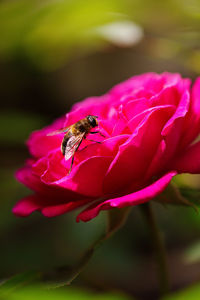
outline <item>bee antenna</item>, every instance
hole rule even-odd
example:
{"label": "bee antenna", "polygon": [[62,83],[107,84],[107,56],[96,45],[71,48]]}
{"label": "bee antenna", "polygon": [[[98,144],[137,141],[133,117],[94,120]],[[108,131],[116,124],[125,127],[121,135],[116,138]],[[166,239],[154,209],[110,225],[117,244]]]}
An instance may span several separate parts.
{"label": "bee antenna", "polygon": [[93,116],[97,118],[99,117],[97,116]]}

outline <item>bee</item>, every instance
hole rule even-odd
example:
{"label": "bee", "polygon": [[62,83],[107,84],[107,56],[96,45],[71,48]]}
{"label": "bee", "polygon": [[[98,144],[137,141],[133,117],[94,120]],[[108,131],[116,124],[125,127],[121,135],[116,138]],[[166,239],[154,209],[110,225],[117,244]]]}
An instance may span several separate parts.
{"label": "bee", "polygon": [[[82,142],[86,138],[89,133],[91,134],[95,134],[99,133],[101,136],[106,137],[99,131],[90,131],[94,128],[98,126],[97,116],[89,115],[68,127],[63,128],[49,133],[48,136],[54,135],[56,134],[65,133],[61,145],[61,151],[65,158],[65,160],[69,160],[72,157],[70,168],[68,174],[71,172],[74,160],[74,157],[76,152],[80,146]],[[102,143],[100,142],[99,142],[88,139],[90,141],[98,143]]]}

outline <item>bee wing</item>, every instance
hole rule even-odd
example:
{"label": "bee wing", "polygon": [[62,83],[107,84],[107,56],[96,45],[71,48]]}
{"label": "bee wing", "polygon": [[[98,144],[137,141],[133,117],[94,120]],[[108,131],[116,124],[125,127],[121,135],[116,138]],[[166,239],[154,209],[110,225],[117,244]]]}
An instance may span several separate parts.
{"label": "bee wing", "polygon": [[71,126],[69,127],[67,127],[54,131],[48,133],[47,136],[51,136],[56,135],[62,133],[66,133],[70,130]]}
{"label": "bee wing", "polygon": [[71,136],[68,141],[66,146],[65,153],[65,160],[67,160],[72,157],[72,156],[78,148],[85,134],[86,133],[83,133],[77,136]]}

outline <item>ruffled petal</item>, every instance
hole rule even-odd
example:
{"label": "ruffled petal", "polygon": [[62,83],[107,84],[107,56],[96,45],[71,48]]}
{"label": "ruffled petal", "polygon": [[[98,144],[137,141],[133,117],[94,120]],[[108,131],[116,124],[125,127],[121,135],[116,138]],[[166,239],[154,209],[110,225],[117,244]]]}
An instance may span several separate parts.
{"label": "ruffled petal", "polygon": [[[76,159],[77,163],[79,163],[91,157],[96,156],[105,156],[114,157],[117,153],[120,146],[121,145],[125,143],[130,136],[131,135],[126,134],[122,134],[120,135],[105,139],[101,137],[100,136],[101,144],[95,143],[91,143],[89,144],[85,147],[79,151],[76,152]],[[97,140],[97,135],[91,135],[90,138]]]}
{"label": "ruffled petal", "polygon": [[[58,150],[50,152],[48,156],[44,158],[45,161],[45,158],[47,162],[47,166],[45,172],[42,173],[40,177],[43,183],[48,184],[49,182],[53,182],[59,180],[68,174],[68,169],[66,168],[66,164],[63,156],[60,149],[58,149]],[[39,164],[35,164],[34,167],[32,167],[32,170],[35,171],[35,165],[37,166]],[[68,161],[68,165],[70,165],[71,161]]]}
{"label": "ruffled petal", "polygon": [[64,188],[86,196],[93,197],[98,197],[102,195],[102,187],[103,179],[110,164],[112,160],[112,157],[102,156],[93,156],[75,166],[72,170],[70,174],[57,181],[49,183],[49,187],[56,187],[56,186]]}
{"label": "ruffled petal", "polygon": [[198,116],[199,119],[200,117],[200,113],[199,115],[200,109],[200,76],[195,82],[193,87],[192,90],[192,110],[194,114],[194,115]]}
{"label": "ruffled petal", "polygon": [[133,118],[133,116],[135,116],[148,109],[149,107],[149,103],[146,98],[139,98],[141,99],[130,100],[132,99],[127,99],[127,101],[123,106],[123,111],[124,115],[128,118],[126,119],[129,120]]}
{"label": "ruffled petal", "polygon": [[19,169],[16,173],[16,177],[18,181],[19,181],[32,190],[38,194],[40,194],[44,199],[49,198],[47,199],[52,199],[57,201],[57,198],[61,199],[65,202],[84,198],[83,197],[83,196],[76,192],[67,189],[57,185],[53,186],[46,184],[41,181],[40,177],[34,174],[33,173],[30,167],[26,167]]}
{"label": "ruffled petal", "polygon": [[74,201],[73,202],[69,202],[64,204],[57,204],[49,206],[47,206],[41,209],[42,214],[46,217],[54,217],[71,211],[84,205],[88,204],[88,202],[91,202],[91,199],[87,199],[86,197],[86,199]]}
{"label": "ruffled petal", "polygon": [[161,140],[161,131],[163,127],[166,122],[170,117],[174,110],[174,106],[160,106],[149,110],[143,120],[136,128],[131,137],[123,145],[119,147],[119,151],[112,162],[108,170],[104,180],[103,189],[105,194],[113,193],[117,192],[121,192],[134,182],[135,180],[137,181],[141,178],[143,178],[146,170],[151,161],[153,156],[157,150]]}
{"label": "ruffled petal", "polygon": [[84,118],[88,115],[94,115],[99,117],[100,118],[104,119],[113,118],[116,113],[117,113],[115,110],[111,109],[109,102],[113,102],[113,98],[112,100],[109,95],[105,95],[97,97],[92,97],[88,98],[83,101],[77,103],[72,107],[72,111],[68,114],[67,113],[68,121],[68,122],[72,124],[83,118]]}
{"label": "ruffled petal", "polygon": [[45,203],[44,199],[40,199],[42,198],[35,195],[31,195],[31,196],[26,197],[17,202],[12,211],[16,216],[21,217],[25,217],[29,215],[33,212],[37,210],[40,210],[41,208]]}
{"label": "ruffled petal", "polygon": [[151,161],[151,162],[146,172],[144,180],[148,180],[153,176],[154,176],[162,171],[164,163],[163,161],[163,157],[166,150],[166,144],[164,140],[162,140],[159,145],[155,154]]}
{"label": "ruffled petal", "polygon": [[158,74],[150,72],[150,73],[143,74],[141,75],[135,76],[117,85],[113,88],[111,90],[109,93],[111,95],[118,98],[118,99],[125,95],[130,94],[136,98],[139,98],[144,97],[148,99],[149,99],[154,95],[159,94],[162,89],[167,87],[172,86],[178,85],[179,89],[181,90],[186,87],[188,87],[190,81],[181,78],[180,74],[177,73],[173,74],[167,72],[161,73],[163,74]]}
{"label": "ruffled petal", "polygon": [[191,146],[181,154],[180,154],[176,157],[175,158],[171,164],[171,166],[180,173],[190,173],[195,174],[200,173],[200,142],[197,142],[197,143]]}
{"label": "ruffled petal", "polygon": [[128,120],[126,116],[124,115],[123,110],[123,105],[120,105],[118,108],[118,117],[116,121],[114,123],[112,120],[112,124],[115,125],[111,127],[112,129],[112,136],[118,135],[123,133],[130,133],[131,135],[131,132],[129,128],[128,127],[128,132],[124,129],[127,129],[127,124]]}
{"label": "ruffled petal", "polygon": [[94,218],[98,215],[101,210],[108,210],[112,208],[122,208],[126,206],[133,206],[141,204],[147,202],[161,193],[167,186],[170,182],[173,176],[174,176],[178,173],[175,171],[171,171],[156,181],[152,184],[136,192],[120,197],[112,199],[107,200],[98,204],[94,204],[80,213],[77,217],[77,223],[81,220],[85,222],[86,222]]}
{"label": "ruffled petal", "polygon": [[198,78],[195,83],[192,89],[191,101],[189,110],[187,115],[185,119],[185,123],[183,127],[183,133],[181,139],[180,145],[180,149],[184,148],[188,145],[197,137],[200,132],[200,78]]}
{"label": "ruffled petal", "polygon": [[165,154],[162,159],[166,162],[167,165],[168,162],[175,154],[179,149],[179,145],[183,130],[183,125],[185,121],[185,117],[188,112],[189,108],[190,100],[190,95],[188,90],[186,90],[182,95],[181,99],[175,113],[173,115],[168,121],[165,125],[161,133],[165,141],[166,145],[166,149]]}
{"label": "ruffled petal", "polygon": [[190,94],[188,90],[187,90],[183,93],[178,106],[174,114],[168,121],[162,131],[162,135],[165,136],[167,136],[172,129],[172,128],[174,125],[175,121],[184,117],[185,117],[188,111],[190,102]]}
{"label": "ruffled petal", "polygon": [[58,199],[57,197],[56,201],[52,201],[52,199],[47,198],[43,197],[40,195],[35,194],[24,198],[17,202],[12,211],[16,216],[20,217],[24,217],[28,216],[35,211],[41,211],[44,216],[49,217],[54,217],[61,214],[71,211],[74,209],[82,206],[88,204],[88,202],[92,202],[90,198],[82,199],[74,201],[69,201],[73,199],[69,198],[67,203],[63,203],[63,199]]}

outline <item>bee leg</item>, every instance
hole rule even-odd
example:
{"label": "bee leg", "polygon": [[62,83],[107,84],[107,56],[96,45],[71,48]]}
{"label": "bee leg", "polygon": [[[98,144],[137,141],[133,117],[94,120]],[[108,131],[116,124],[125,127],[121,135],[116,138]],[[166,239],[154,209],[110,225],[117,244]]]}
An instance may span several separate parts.
{"label": "bee leg", "polygon": [[99,133],[100,135],[105,138],[107,136],[103,135],[100,131]]}
{"label": "bee leg", "polygon": [[86,139],[86,140],[97,143],[101,144],[103,142],[95,141],[90,139]]}
{"label": "bee leg", "polygon": [[[103,142],[93,141],[95,140],[86,139],[86,140],[96,143],[101,144]],[[84,150],[90,146],[88,145],[79,150],[79,152],[83,151]]]}
{"label": "bee leg", "polygon": [[79,150],[79,152],[80,152],[86,149],[87,147],[88,149],[88,145]]}
{"label": "bee leg", "polygon": [[105,137],[105,135],[103,135],[100,131],[96,131],[94,132],[90,132],[90,134],[95,134],[99,133],[102,137]]}
{"label": "bee leg", "polygon": [[75,151],[72,157],[70,168],[68,174],[69,175],[72,169],[72,165],[73,166]]}

